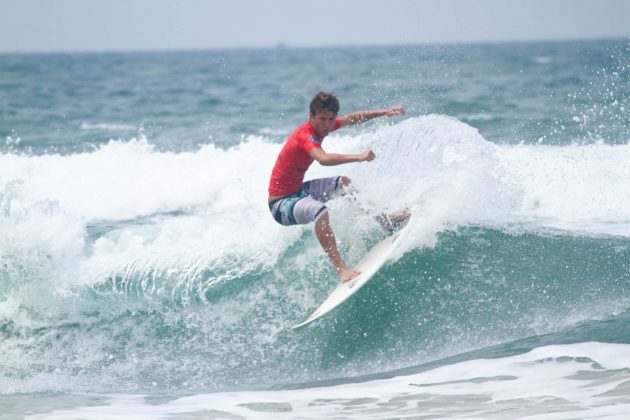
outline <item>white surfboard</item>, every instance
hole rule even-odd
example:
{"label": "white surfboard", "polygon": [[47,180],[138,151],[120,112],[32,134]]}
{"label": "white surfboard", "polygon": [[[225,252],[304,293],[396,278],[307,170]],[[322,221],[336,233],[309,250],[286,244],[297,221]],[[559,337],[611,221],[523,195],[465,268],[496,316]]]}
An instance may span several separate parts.
{"label": "white surfboard", "polygon": [[359,276],[350,281],[340,284],[320,306],[320,307],[303,322],[292,327],[293,330],[307,325],[323,316],[334,309],[348,299],[370,280],[370,279],[383,265],[389,258],[393,252],[400,243],[403,237],[408,233],[413,215],[413,211],[411,215],[405,222],[404,226],[401,227],[393,234],[384,239],[373,247],[358,264],[355,269],[361,272]]}

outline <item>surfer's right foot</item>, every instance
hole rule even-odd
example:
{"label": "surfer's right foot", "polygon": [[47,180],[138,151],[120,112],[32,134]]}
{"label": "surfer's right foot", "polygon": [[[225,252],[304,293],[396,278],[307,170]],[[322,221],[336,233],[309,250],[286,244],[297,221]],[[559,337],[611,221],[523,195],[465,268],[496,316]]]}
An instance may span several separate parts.
{"label": "surfer's right foot", "polygon": [[348,282],[358,276],[360,273],[359,271],[351,269],[347,267],[342,267],[344,268],[338,268],[337,271],[338,274],[342,283]]}
{"label": "surfer's right foot", "polygon": [[382,213],[376,217],[377,222],[391,235],[404,225],[411,215],[411,210],[405,208],[388,215],[384,213]]}

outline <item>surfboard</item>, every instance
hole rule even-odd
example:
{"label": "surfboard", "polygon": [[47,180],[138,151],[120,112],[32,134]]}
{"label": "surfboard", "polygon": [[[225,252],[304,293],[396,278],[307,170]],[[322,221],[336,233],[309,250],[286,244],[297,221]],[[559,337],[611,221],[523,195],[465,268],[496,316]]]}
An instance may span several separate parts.
{"label": "surfboard", "polygon": [[373,277],[389,258],[400,243],[409,230],[413,216],[413,210],[411,214],[395,232],[378,243],[368,252],[355,268],[362,273],[350,281],[338,285],[324,302],[303,322],[292,327],[292,329],[297,329],[305,326],[320,318],[339,306],[354,294]]}

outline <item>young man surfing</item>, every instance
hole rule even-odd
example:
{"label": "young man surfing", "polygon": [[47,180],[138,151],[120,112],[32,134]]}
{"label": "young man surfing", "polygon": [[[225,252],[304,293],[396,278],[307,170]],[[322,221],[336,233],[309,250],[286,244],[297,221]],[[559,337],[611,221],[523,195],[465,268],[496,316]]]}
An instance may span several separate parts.
{"label": "young man surfing", "polygon": [[300,126],[286,141],[276,161],[270,178],[268,203],[271,213],[276,221],[283,225],[306,224],[315,221],[315,233],[322,247],[331,260],[342,282],[349,281],[361,273],[348,267],[338,252],[336,241],[329,222],[328,211],[324,203],[351,182],[349,178],[342,176],[314,179],[303,183],[306,171],[314,160],[322,165],[329,166],[353,162],[372,161],[375,157],[373,150],[366,150],[357,154],[334,154],[325,152],[321,146],[324,139],[329,133],[345,126],[359,124],[378,117],[404,115],[406,110],[401,106],[396,106],[386,109],[361,111],[338,117],[339,101],[332,93],[320,92],[315,95],[310,104],[310,117],[308,122]]}

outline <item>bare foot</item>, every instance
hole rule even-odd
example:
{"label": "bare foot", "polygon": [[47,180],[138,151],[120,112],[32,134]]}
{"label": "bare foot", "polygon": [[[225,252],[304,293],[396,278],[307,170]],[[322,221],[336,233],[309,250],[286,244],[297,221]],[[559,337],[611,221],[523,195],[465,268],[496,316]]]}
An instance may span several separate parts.
{"label": "bare foot", "polygon": [[376,219],[387,232],[391,234],[395,232],[402,225],[405,220],[409,218],[411,214],[411,210],[407,208],[396,211],[396,212],[387,215],[383,213],[376,217]]}
{"label": "bare foot", "polygon": [[339,276],[342,283],[348,282],[356,277],[360,274],[360,271],[358,271],[351,269],[347,267],[337,268],[337,272]]}
{"label": "bare foot", "polygon": [[411,216],[411,210],[408,208],[404,208],[392,213],[388,216],[389,218],[394,224],[399,223],[405,220]]}

